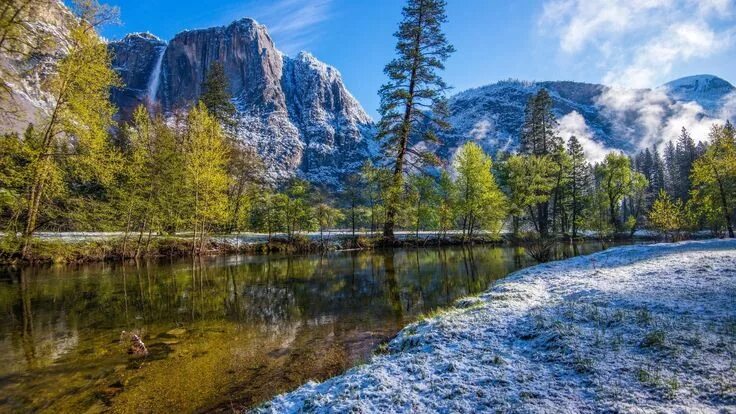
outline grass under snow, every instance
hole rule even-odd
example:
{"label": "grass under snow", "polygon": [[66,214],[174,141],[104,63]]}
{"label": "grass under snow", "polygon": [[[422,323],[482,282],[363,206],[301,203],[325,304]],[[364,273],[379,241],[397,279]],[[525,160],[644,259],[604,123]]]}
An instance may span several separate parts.
{"label": "grass under snow", "polygon": [[404,329],[388,346],[386,354],[376,355],[370,362],[323,383],[309,383],[291,393],[280,396],[259,409],[264,412],[588,412],[611,411],[636,412],[736,412],[736,241],[712,240],[686,243],[620,247],[592,255],[525,269],[501,281],[483,295],[458,301],[454,309],[425,319]]}

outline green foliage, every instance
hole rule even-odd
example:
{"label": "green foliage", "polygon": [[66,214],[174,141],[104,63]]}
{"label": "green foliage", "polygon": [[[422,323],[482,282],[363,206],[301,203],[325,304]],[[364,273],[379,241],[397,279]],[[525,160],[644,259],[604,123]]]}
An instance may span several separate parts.
{"label": "green foliage", "polygon": [[463,224],[463,234],[472,237],[476,229],[488,230],[495,234],[499,233],[506,215],[506,198],[500,190],[492,174],[492,160],[482,149],[479,145],[473,142],[468,142],[459,149],[455,157],[454,165],[457,175],[455,182],[456,207]]}
{"label": "green foliage", "polygon": [[527,215],[537,233],[541,236],[545,237],[547,205],[555,185],[555,177],[556,165],[550,156],[520,155],[513,155],[506,160],[504,167],[511,215],[519,218]]}
{"label": "green foliage", "polygon": [[231,100],[231,96],[228,90],[229,88],[227,77],[222,63],[215,61],[210,65],[205,80],[202,85],[202,93],[199,100],[204,104],[211,116],[215,118],[224,128],[233,128],[236,126],[235,119],[236,109]]}
{"label": "green foliage", "polygon": [[733,127],[730,123],[725,126],[713,126],[710,135],[711,143],[705,154],[694,162],[691,177],[693,186],[692,194],[703,215],[713,217],[713,212],[718,212],[729,233],[729,237],[734,238],[733,222],[734,210],[736,203],[736,140]]}
{"label": "green foliage", "polygon": [[437,227],[438,217],[437,203],[439,196],[437,183],[433,177],[422,175],[414,175],[409,178],[408,185],[408,201],[409,207],[406,211],[410,212],[411,218],[408,222],[409,226],[413,224],[417,237],[419,237],[419,231],[423,229],[433,229]]}
{"label": "green foliage", "polygon": [[547,90],[543,88],[536,94],[529,98],[525,111],[525,121],[522,128],[521,141],[521,149],[522,153],[540,156],[550,155],[556,152],[562,145],[562,139],[556,133],[558,124],[552,110],[552,100]]}
{"label": "green foliage", "polygon": [[597,165],[595,169],[596,179],[601,193],[608,202],[608,209],[609,219],[614,230],[619,231],[624,229],[621,219],[620,212],[620,205],[624,197],[632,195],[645,189],[648,183],[645,177],[640,173],[633,170],[629,158],[623,154],[609,153],[602,164]]}
{"label": "green foliage", "polygon": [[397,57],[385,66],[384,71],[390,80],[380,88],[381,104],[377,138],[382,145],[384,154],[393,166],[393,176],[386,200],[386,217],[384,225],[384,236],[393,237],[393,229],[400,207],[401,195],[404,185],[404,175],[407,162],[415,166],[427,163],[437,163],[434,153],[418,149],[413,139],[432,142],[437,141],[436,132],[447,128],[446,118],[447,110],[444,94],[448,88],[437,72],[444,69],[444,62],[454,50],[440,28],[446,21],[445,0],[409,0],[401,13],[403,17],[395,36]]}
{"label": "green foliage", "polygon": [[228,152],[223,131],[217,120],[210,116],[205,106],[200,103],[189,112],[182,140],[183,181],[184,195],[188,201],[190,221],[194,224],[195,236],[198,231],[202,240],[213,224],[224,221],[226,217],[228,178],[225,168],[228,160]]}
{"label": "green foliage", "polygon": [[684,229],[687,223],[686,211],[684,206],[682,200],[678,199],[674,201],[664,190],[660,190],[659,194],[653,205],[648,217],[650,227],[657,231],[666,237],[671,237],[673,241],[679,239],[680,234]]}

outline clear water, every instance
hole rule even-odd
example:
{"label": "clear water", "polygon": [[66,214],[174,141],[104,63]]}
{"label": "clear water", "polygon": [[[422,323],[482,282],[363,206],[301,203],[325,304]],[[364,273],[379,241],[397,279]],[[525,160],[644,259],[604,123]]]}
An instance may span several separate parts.
{"label": "clear water", "polygon": [[[0,268],[0,412],[164,412],[229,411],[234,407],[250,407],[310,380],[324,380],[368,359],[373,349],[423,313],[451,304],[456,298],[486,290],[491,283],[520,268],[535,264],[521,248],[479,246],[471,248],[414,249],[370,252],[341,252],[324,255],[290,256],[244,256],[129,264]],[[139,332],[151,353],[144,358],[128,355],[128,341],[120,339],[123,330]],[[601,244],[589,243],[561,248],[557,255],[567,257],[601,250]]]}

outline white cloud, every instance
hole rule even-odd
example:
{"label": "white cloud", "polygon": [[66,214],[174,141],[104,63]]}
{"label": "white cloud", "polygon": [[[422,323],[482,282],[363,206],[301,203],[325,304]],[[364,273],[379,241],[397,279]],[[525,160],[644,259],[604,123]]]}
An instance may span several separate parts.
{"label": "white cloud", "polygon": [[736,91],[729,94],[723,98],[721,110],[718,116],[723,119],[730,120],[733,122],[736,121]]}
{"label": "white cloud", "polygon": [[[684,126],[696,140],[706,140],[711,126],[715,123],[721,123],[730,118],[724,113],[709,116],[704,108],[696,102],[679,102],[673,101],[668,97],[665,89],[640,89],[638,90],[613,88],[599,96],[597,103],[608,116],[615,120],[614,127],[614,134],[625,137],[635,145],[636,149],[640,150],[654,146],[660,146],[668,141],[676,139]],[[736,93],[733,93],[733,109],[736,114]],[[724,108],[728,108],[728,103]]]}
{"label": "white cloud", "polygon": [[594,163],[603,161],[606,155],[614,150],[607,147],[599,142],[595,141],[593,132],[591,131],[582,115],[576,111],[572,111],[559,119],[558,134],[567,142],[571,136],[575,136],[579,141],[588,160]]}
{"label": "white cloud", "polygon": [[487,139],[489,133],[493,131],[493,124],[488,119],[484,119],[475,123],[473,127],[469,133],[475,141],[482,141]]}
{"label": "white cloud", "polygon": [[719,24],[732,19],[735,7],[734,0],[546,0],[539,23],[540,28],[549,29],[558,38],[560,50],[566,55],[575,55],[583,52],[592,54],[599,65],[610,68],[602,80],[609,85],[633,87],[651,87],[664,81],[675,65],[697,58],[707,57],[726,50],[732,45],[735,31],[732,25]]}

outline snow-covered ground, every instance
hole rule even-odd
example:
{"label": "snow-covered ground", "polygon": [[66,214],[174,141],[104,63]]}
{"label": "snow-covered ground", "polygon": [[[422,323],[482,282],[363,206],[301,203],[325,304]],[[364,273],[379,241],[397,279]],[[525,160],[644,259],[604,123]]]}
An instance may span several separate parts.
{"label": "snow-covered ground", "polygon": [[321,384],[312,382],[259,408],[265,412],[520,412],[736,412],[736,242],[726,239],[680,243],[620,247],[588,256],[527,268],[499,282],[482,296],[460,300],[453,309],[406,327],[388,346],[385,354],[373,357],[371,361]]}

